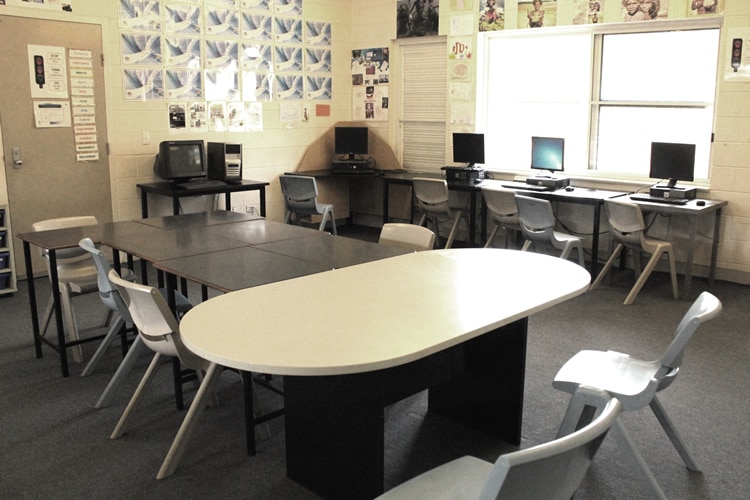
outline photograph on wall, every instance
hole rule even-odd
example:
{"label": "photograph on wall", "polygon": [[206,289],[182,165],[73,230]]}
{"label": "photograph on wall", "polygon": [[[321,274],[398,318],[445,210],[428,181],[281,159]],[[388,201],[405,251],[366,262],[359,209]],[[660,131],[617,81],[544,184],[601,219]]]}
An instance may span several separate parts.
{"label": "photograph on wall", "polygon": [[119,0],[119,18],[118,23],[120,28],[125,30],[155,32],[161,31],[161,14],[160,10],[161,2],[156,2],[149,0]]}
{"label": "photograph on wall", "polygon": [[505,0],[479,0],[479,24],[478,28],[480,32],[486,31],[504,30],[505,6]]}
{"label": "photograph on wall", "polygon": [[205,101],[199,101],[197,102],[191,102],[188,109],[189,113],[189,127],[192,132],[208,132],[207,105]]}
{"label": "photograph on wall", "polygon": [[161,36],[148,34],[121,33],[121,59],[123,65],[161,65],[163,60],[161,49]]}
{"label": "photograph on wall", "polygon": [[597,24],[602,22],[604,18],[604,0],[590,0],[588,3],[588,18],[587,20],[589,24]]}
{"label": "photograph on wall", "polygon": [[205,8],[204,22],[206,35],[213,36],[234,37],[238,37],[240,33],[239,24],[239,11],[235,9],[225,9],[215,8],[207,5]]}
{"label": "photograph on wall", "polygon": [[397,38],[428,36],[438,35],[439,15],[439,0],[398,0],[396,9],[397,25]]}
{"label": "photograph on wall", "polygon": [[331,23],[311,21],[305,21],[305,45],[324,46],[330,46],[332,39],[332,30]]}
{"label": "photograph on wall", "polygon": [[125,100],[140,100],[144,101],[164,99],[163,71],[161,69],[145,68],[129,68],[123,70],[123,89]]}
{"label": "photograph on wall", "polygon": [[201,7],[197,5],[173,4],[164,4],[165,19],[164,28],[164,32],[170,34],[176,34],[192,36],[199,36],[201,33],[201,20],[202,18]]}
{"label": "photograph on wall", "polygon": [[201,68],[201,50],[199,38],[194,38],[171,36],[164,38],[164,53],[165,65],[168,67],[176,67],[197,68]]}
{"label": "photograph on wall", "polygon": [[352,85],[368,85],[389,84],[390,63],[389,47],[382,47],[380,48],[356,49],[352,51],[352,60],[351,64],[352,80]]}
{"label": "photograph on wall", "polygon": [[526,0],[518,2],[518,28],[538,28],[548,26],[556,26],[557,22],[557,0]]}
{"label": "photograph on wall", "polygon": [[637,21],[650,21],[659,18],[667,18],[669,7],[669,0],[623,0],[622,16],[622,20],[626,22]]}
{"label": "photograph on wall", "polygon": [[723,14],[724,6],[723,4],[724,0],[688,0],[688,16],[717,15]]}
{"label": "photograph on wall", "polygon": [[177,103],[169,103],[168,108],[168,119],[170,132],[183,131],[187,131],[187,123],[186,119],[187,105],[185,102],[179,102]]}
{"label": "photograph on wall", "polygon": [[273,16],[266,14],[247,12],[243,12],[241,16],[241,35],[243,39],[264,42],[272,40],[273,34]]}
{"label": "photograph on wall", "polygon": [[186,98],[199,99],[203,97],[202,74],[201,70],[179,69],[167,69],[165,72],[165,90],[167,99],[177,99]]}

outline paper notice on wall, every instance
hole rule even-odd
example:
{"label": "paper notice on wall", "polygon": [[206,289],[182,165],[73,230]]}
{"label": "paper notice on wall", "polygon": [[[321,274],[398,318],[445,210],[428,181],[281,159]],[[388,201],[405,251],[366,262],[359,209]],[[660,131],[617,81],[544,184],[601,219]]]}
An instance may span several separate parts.
{"label": "paper notice on wall", "polygon": [[27,45],[28,56],[31,98],[53,98],[64,99],[68,97],[67,70],[66,63],[65,48],[61,47],[34,45]]}
{"label": "paper notice on wall", "polygon": [[67,101],[34,101],[34,110],[35,124],[36,128],[71,127],[71,114],[70,103]]}
{"label": "paper notice on wall", "polygon": [[96,121],[96,115],[95,82],[93,69],[93,52],[89,50],[77,49],[70,49],[68,53],[68,59],[70,78],[72,112],[74,123],[74,138],[76,150],[76,158],[78,162],[86,162],[99,161],[98,138],[98,133]]}

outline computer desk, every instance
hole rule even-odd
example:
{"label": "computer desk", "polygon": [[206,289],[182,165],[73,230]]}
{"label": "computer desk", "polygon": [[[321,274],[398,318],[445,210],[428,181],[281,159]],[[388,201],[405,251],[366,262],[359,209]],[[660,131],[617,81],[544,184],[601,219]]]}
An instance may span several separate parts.
{"label": "computer desk", "polygon": [[216,186],[210,186],[194,189],[186,189],[177,187],[173,182],[162,182],[139,184],[136,186],[140,189],[142,218],[147,218],[149,213],[148,208],[148,194],[155,194],[172,198],[173,210],[174,215],[179,214],[179,199],[183,197],[188,197],[206,195],[225,194],[225,210],[231,211],[231,193],[235,192],[252,191],[258,191],[260,198],[260,215],[266,217],[266,198],[265,187],[269,185],[268,182],[249,180],[243,180],[238,183],[228,183]]}
{"label": "computer desk", "polygon": [[[186,347],[213,364],[243,371],[284,376],[287,476],[326,498],[373,498],[384,490],[384,410],[389,405],[429,387],[429,411],[440,413],[518,445],[521,435],[528,316],[583,293],[589,287],[589,274],[577,264],[542,254],[498,249],[469,248],[417,252],[238,291],[215,297],[194,307],[181,321],[181,338]],[[514,283],[535,283],[539,286],[516,287]]]}

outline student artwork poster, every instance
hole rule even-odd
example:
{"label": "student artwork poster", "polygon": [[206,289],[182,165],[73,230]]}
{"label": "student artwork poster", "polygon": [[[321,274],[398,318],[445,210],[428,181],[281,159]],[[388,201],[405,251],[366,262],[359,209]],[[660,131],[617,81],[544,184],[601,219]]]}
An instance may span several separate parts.
{"label": "student artwork poster", "polygon": [[547,26],[556,26],[557,22],[557,0],[532,0],[528,1],[519,1],[518,6],[518,28],[539,28]]}
{"label": "student artwork poster", "polygon": [[488,31],[503,30],[505,26],[505,0],[481,0],[479,3],[479,31]]}

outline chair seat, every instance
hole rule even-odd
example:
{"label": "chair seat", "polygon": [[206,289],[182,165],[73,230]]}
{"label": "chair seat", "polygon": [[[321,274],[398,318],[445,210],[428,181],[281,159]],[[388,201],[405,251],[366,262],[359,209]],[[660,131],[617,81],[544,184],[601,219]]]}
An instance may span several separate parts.
{"label": "chair seat", "polygon": [[493,468],[493,464],[471,456],[464,456],[428,471],[406,482],[378,497],[377,500],[448,498],[456,500],[474,500],[478,498]]}
{"label": "chair seat", "polygon": [[584,350],[579,352],[567,361],[559,370],[553,381],[553,387],[572,394],[580,385],[597,387],[608,392],[622,401],[627,409],[626,398],[637,396],[647,389],[649,382],[659,369],[661,364],[657,361],[643,361],[633,358],[629,355],[613,351],[602,351]]}

